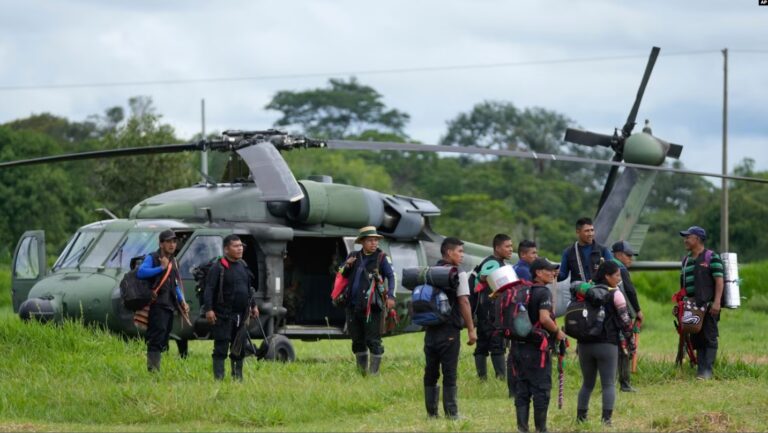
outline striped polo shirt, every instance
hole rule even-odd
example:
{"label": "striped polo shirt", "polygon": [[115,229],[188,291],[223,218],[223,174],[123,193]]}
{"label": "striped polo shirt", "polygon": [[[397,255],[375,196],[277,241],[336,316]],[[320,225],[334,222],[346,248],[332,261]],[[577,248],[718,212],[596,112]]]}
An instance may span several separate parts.
{"label": "striped polo shirt", "polygon": [[[685,288],[687,295],[691,295],[695,292],[694,281],[694,271],[696,262],[703,262],[706,251],[705,249],[695,260],[691,257],[691,252],[688,252],[687,256],[686,265],[683,271]],[[714,278],[718,277],[723,278],[724,276],[724,267],[720,255],[713,251],[709,265],[711,276]]]}

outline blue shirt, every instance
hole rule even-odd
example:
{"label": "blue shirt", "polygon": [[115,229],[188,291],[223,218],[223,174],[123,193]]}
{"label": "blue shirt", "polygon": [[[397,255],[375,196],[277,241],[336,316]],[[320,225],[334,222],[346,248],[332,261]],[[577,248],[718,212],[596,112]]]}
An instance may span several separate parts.
{"label": "blue shirt", "polygon": [[519,279],[523,279],[528,281],[532,281],[532,277],[530,271],[530,266],[528,263],[521,259],[513,267]]}
{"label": "blue shirt", "polygon": [[[378,260],[380,249],[374,253],[369,255],[361,252],[361,257],[349,268],[342,266],[341,270],[343,275],[349,278],[349,283],[350,305],[355,305],[358,297],[361,290],[367,290],[368,287],[362,287],[368,283],[367,277],[364,273],[367,265],[374,261]],[[381,276],[387,280],[388,290],[388,298],[394,299],[395,295],[394,291],[395,279],[394,273],[391,266],[389,257],[385,256],[381,262],[379,269]],[[354,251],[349,257],[359,254]]]}
{"label": "blue shirt", "polygon": [[[151,279],[156,277],[160,275],[164,270],[161,265],[153,266],[153,260],[151,255],[147,254],[144,260],[139,267],[135,275],[140,279]],[[175,291],[177,299],[180,302],[184,301],[184,299],[180,288],[177,282],[175,287]]]}

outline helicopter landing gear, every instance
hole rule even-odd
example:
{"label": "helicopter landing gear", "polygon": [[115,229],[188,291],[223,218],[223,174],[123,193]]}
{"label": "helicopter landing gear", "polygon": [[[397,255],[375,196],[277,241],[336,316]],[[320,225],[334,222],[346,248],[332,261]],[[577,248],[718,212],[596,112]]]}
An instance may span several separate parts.
{"label": "helicopter landing gear", "polygon": [[295,361],[295,352],[292,344],[289,338],[280,334],[273,334],[264,340],[258,350],[259,355],[256,356],[260,359],[283,362],[291,362]]}

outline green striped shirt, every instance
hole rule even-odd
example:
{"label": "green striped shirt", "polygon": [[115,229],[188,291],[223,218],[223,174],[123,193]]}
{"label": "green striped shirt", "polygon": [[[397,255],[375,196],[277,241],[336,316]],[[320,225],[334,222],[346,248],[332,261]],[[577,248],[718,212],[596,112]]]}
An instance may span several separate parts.
{"label": "green striped shirt", "polygon": [[[699,263],[703,262],[706,251],[705,249],[694,261],[691,256],[691,252],[688,253],[687,258],[686,265],[683,270],[684,282],[687,295],[691,295],[695,292],[694,281],[694,270],[697,262]],[[724,268],[723,263],[719,255],[715,252],[713,252],[709,266],[711,275],[714,278],[718,277],[723,278],[724,276]]]}

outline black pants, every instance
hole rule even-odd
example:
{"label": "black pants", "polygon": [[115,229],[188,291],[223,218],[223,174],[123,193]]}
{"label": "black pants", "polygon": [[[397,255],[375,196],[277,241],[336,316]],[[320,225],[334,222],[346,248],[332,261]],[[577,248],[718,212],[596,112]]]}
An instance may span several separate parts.
{"label": "black pants", "polygon": [[167,350],[170,334],[173,324],[173,318],[174,312],[162,306],[155,304],[151,304],[149,312],[148,325],[145,337],[148,352],[162,352]]}
{"label": "black pants", "polygon": [[381,311],[373,306],[370,315],[367,319],[364,312],[356,312],[351,309],[347,309],[347,326],[352,342],[352,349],[353,353],[361,353],[370,350],[371,355],[380,355],[384,353],[384,349],[381,340],[381,332],[380,328],[382,316]]}
{"label": "black pants", "polygon": [[460,348],[460,330],[450,323],[434,327],[428,327],[425,332],[424,343],[424,350],[426,362],[423,381],[425,386],[436,386],[440,375],[440,369],[442,365],[443,383],[443,387],[452,387],[456,386],[457,380],[457,370]]}
{"label": "black pants", "polygon": [[474,353],[474,355],[484,355],[482,356],[505,354],[505,349],[504,338],[500,332],[492,327],[481,327],[483,328],[478,328],[477,333],[478,336]]}
{"label": "black pants", "polygon": [[552,367],[549,352],[544,352],[545,362],[542,369],[541,362],[542,353],[539,349],[539,344],[528,342],[521,342],[513,340],[510,349],[512,371],[507,372],[513,376],[511,383],[515,393],[515,407],[528,407],[532,399],[535,410],[548,410],[552,385]]}
{"label": "black pants", "polygon": [[244,350],[238,355],[231,353],[231,346],[234,341],[239,328],[243,319],[243,315],[233,315],[228,318],[218,317],[212,329],[212,335],[214,342],[212,357],[215,359],[226,359],[228,352],[231,359],[236,360],[240,360],[244,358]]}
{"label": "black pants", "polygon": [[719,316],[715,318],[707,311],[704,318],[701,331],[699,333],[692,335],[692,344],[696,350],[701,350],[707,348],[718,349],[718,338],[719,334],[718,327]]}

